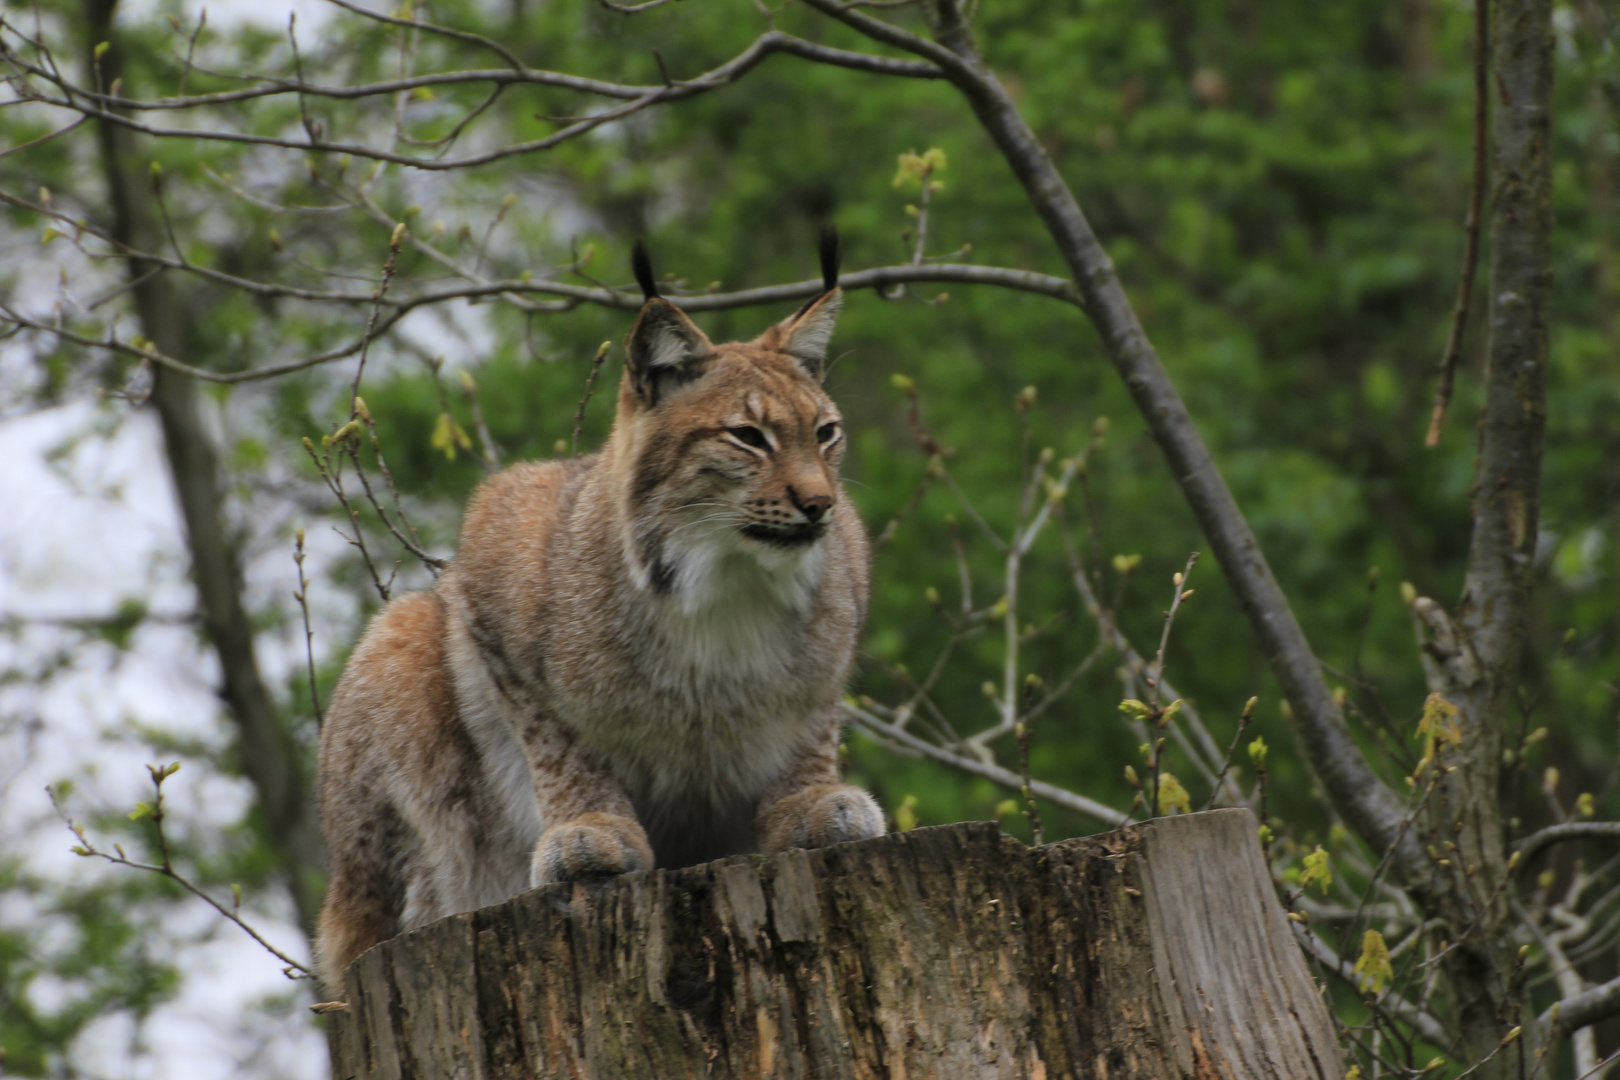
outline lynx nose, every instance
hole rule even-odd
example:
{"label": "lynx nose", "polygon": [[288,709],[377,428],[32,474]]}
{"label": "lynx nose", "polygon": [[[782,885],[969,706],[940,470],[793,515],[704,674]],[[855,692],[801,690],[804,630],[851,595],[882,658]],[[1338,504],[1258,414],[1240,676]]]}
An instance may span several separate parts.
{"label": "lynx nose", "polygon": [[789,485],[787,493],[793,505],[812,523],[819,521],[831,507],[833,503],[832,495],[826,494],[816,494],[802,497],[793,487]]}

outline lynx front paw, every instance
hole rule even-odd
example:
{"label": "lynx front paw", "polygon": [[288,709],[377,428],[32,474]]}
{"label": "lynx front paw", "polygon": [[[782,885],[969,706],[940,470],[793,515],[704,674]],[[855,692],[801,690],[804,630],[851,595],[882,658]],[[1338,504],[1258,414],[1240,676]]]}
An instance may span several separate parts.
{"label": "lynx front paw", "polygon": [[531,869],[531,885],[605,877],[653,867],[653,856],[644,828],[632,818],[606,813],[590,813],[553,825],[544,831],[535,849]]}
{"label": "lynx front paw", "polygon": [[795,847],[821,847],[852,840],[866,839],[882,835],[885,830],[881,811],[872,796],[861,788],[845,784],[824,784],[809,788],[779,801],[766,809],[761,819],[761,848],[769,854]]}

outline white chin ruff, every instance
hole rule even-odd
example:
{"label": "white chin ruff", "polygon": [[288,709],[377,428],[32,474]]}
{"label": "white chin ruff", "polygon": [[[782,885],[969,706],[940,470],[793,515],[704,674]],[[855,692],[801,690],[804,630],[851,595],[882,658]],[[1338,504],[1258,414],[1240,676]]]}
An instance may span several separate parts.
{"label": "white chin ruff", "polygon": [[729,526],[706,532],[679,536],[665,545],[664,557],[673,569],[673,596],[681,613],[691,616],[718,606],[747,609],[765,607],[799,614],[808,609],[825,565],[826,534],[809,543],[790,547],[752,539]]}

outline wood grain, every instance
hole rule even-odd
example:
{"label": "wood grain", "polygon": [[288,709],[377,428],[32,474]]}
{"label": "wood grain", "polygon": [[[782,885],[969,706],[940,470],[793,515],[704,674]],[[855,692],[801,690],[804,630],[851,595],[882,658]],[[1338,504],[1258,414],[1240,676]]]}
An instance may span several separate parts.
{"label": "wood grain", "polygon": [[1171,818],[1030,850],[986,822],[931,828],[826,849],[732,858],[689,869],[639,873],[602,884],[549,887],[403,935],[369,950],[347,972],[348,1011],[328,1014],[335,1077],[398,1078],[976,1078],[1259,1078],[1339,1080],[1344,1071],[1332,1024],[1271,888],[1247,811],[1227,810]]}

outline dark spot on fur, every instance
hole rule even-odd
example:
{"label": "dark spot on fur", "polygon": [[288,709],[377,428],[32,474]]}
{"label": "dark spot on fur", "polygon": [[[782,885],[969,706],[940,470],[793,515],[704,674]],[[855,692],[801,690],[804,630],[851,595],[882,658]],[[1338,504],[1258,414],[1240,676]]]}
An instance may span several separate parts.
{"label": "dark spot on fur", "polygon": [[664,560],[662,547],[663,535],[653,530],[638,538],[637,543],[638,554],[643,564],[647,569],[651,586],[655,592],[662,595],[667,594],[674,588],[675,568]]}

